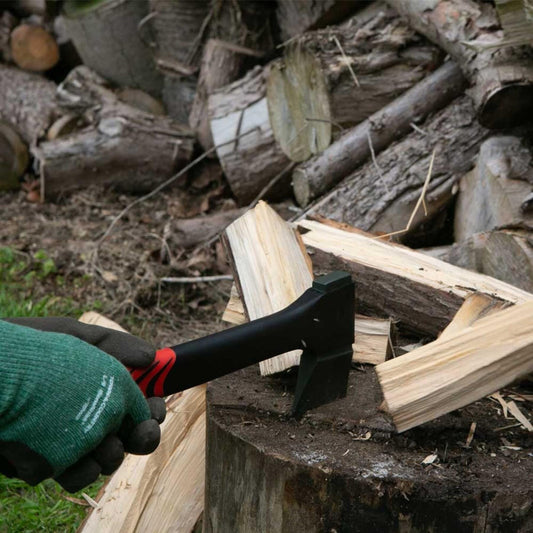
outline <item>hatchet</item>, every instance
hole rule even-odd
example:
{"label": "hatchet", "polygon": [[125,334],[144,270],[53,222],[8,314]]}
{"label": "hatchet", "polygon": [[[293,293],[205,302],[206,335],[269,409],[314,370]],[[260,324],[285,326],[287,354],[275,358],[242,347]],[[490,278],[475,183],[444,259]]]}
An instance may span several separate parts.
{"label": "hatchet", "polygon": [[315,280],[310,288],[286,308],[268,316],[201,338],[172,347],[158,350],[153,364],[145,368],[130,369],[131,375],[146,396],[166,396],[214,379],[283,353],[297,349],[302,349],[293,404],[291,412],[292,416],[300,416],[307,410],[345,396],[352,357],[352,345],[354,341],[354,284],[349,274],[342,272],[333,272]]}

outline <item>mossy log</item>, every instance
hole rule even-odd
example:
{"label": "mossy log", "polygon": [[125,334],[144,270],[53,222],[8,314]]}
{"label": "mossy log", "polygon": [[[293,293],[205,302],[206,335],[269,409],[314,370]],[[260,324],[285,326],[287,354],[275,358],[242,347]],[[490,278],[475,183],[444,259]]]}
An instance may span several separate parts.
{"label": "mossy log", "polygon": [[276,139],[285,153],[294,161],[304,161],[314,154],[321,152],[330,144],[333,128],[350,127],[363,121],[417,83],[440,64],[444,56],[438,48],[415,33],[394,10],[382,3],[372,4],[345,24],[304,34],[285,48],[283,59],[272,66],[268,74],[267,97],[272,128]]}

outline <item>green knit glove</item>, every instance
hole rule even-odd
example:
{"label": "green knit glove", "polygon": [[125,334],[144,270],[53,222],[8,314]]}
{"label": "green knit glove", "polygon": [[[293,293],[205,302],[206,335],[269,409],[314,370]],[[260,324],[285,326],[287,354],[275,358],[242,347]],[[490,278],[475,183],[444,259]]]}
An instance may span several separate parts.
{"label": "green knit glove", "polygon": [[[123,364],[100,349],[71,335],[53,332],[46,332],[0,320],[0,472],[20,478],[33,485],[48,477],[54,477],[70,492],[78,490],[95,479],[99,473],[110,473],[120,464],[125,450],[135,453],[150,453],[159,443],[159,428],[142,393]],[[98,327],[96,331],[111,331]],[[94,326],[88,330],[94,332]]]}

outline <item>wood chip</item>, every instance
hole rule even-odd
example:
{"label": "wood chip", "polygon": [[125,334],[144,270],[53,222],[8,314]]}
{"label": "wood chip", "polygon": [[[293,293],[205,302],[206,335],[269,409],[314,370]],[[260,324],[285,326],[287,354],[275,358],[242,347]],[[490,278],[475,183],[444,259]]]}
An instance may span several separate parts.
{"label": "wood chip", "polygon": [[523,413],[520,410],[514,401],[510,401],[512,402],[508,402],[509,411],[522,425],[526,429],[530,432],[533,432],[533,426]]}
{"label": "wood chip", "polygon": [[82,496],[91,507],[95,509],[100,509],[101,507],[99,503],[97,502],[87,494],[86,493],[82,493]]}
{"label": "wood chip", "polygon": [[437,460],[438,456],[437,454],[430,454],[423,460],[421,464],[427,465],[432,464]]}
{"label": "wood chip", "polygon": [[471,443],[472,443],[477,425],[477,423],[476,422],[472,422],[465,444],[465,447],[469,448]]}
{"label": "wood chip", "polygon": [[504,418],[508,418],[508,405],[499,392],[496,392],[489,397],[492,398],[499,402],[502,407],[503,411]]}

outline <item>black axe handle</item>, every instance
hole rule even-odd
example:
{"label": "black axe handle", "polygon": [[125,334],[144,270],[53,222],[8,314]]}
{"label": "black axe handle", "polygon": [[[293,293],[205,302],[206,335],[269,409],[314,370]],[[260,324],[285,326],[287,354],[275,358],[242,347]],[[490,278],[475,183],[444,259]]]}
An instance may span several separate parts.
{"label": "black axe handle", "polygon": [[[198,385],[275,356],[296,349],[304,349],[304,357],[322,358],[329,355],[349,351],[351,360],[351,348],[353,341],[354,308],[353,283],[349,275],[341,272],[335,272],[314,281],[313,286],[290,305],[277,313],[192,341],[157,351],[155,360],[150,367],[130,370],[132,376],[146,396],[166,396]],[[337,398],[346,394],[346,380],[341,379],[338,384],[329,385],[340,389]]]}

